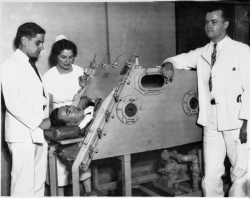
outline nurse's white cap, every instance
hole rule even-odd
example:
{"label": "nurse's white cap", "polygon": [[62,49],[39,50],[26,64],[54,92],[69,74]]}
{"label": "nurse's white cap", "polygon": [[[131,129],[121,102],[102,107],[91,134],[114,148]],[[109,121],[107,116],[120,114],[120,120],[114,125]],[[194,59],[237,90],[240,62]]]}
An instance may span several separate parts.
{"label": "nurse's white cap", "polygon": [[60,35],[55,38],[55,42],[65,39],[68,40],[66,36],[64,35]]}

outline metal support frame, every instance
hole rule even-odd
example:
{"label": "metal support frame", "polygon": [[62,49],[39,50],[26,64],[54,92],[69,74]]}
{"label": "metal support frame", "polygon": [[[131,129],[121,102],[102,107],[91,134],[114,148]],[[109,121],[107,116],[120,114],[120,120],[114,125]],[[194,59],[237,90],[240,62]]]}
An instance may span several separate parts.
{"label": "metal support frame", "polygon": [[92,166],[92,175],[93,181],[92,179],[93,183],[92,186],[94,187],[92,188],[98,189],[98,184],[99,186],[98,181],[98,168],[95,164],[95,166]]}
{"label": "metal support frame", "polygon": [[149,195],[155,197],[160,197],[162,196],[158,194],[148,188],[145,187],[141,185],[136,185],[132,187],[135,188],[136,188],[142,191],[143,192],[144,192]]}
{"label": "metal support frame", "polygon": [[117,158],[120,160],[121,160],[122,166],[122,191],[124,196],[132,196],[132,190],[131,183],[132,185],[131,178],[131,158],[130,154],[126,154],[128,155],[124,155]]}
{"label": "metal support frame", "polygon": [[74,163],[72,167],[72,182],[73,192],[73,196],[80,196],[80,192],[79,181],[79,165],[81,164],[77,163]]}
{"label": "metal support frame", "polygon": [[[49,172],[50,188],[51,196],[61,196],[59,195],[58,186],[57,165],[57,156],[55,152],[56,148],[56,146],[55,145],[51,145],[49,152]],[[80,155],[75,161],[72,167],[72,180],[73,192],[73,196],[80,196],[79,179],[79,167],[81,162],[82,161],[78,159],[83,157]],[[77,139],[61,141],[56,141],[59,143],[64,145],[73,143],[80,142],[84,139],[83,138],[79,138]]]}
{"label": "metal support frame", "polygon": [[[54,146],[51,146],[49,152],[49,172],[50,188],[51,196],[58,196],[58,189],[57,172],[57,157],[54,153],[56,149]],[[50,174],[54,174],[53,176]]]}
{"label": "metal support frame", "polygon": [[[119,157],[116,157],[121,161],[122,165],[122,192],[123,196],[132,196],[132,188],[131,169],[131,157],[128,153],[128,155],[124,155]],[[98,170],[97,166],[93,166],[92,168],[93,174],[92,173],[93,181],[93,188],[100,192],[100,191],[104,189],[98,184]],[[111,183],[106,185],[106,188],[109,189],[113,188],[114,189],[118,187],[117,182],[113,182]]]}

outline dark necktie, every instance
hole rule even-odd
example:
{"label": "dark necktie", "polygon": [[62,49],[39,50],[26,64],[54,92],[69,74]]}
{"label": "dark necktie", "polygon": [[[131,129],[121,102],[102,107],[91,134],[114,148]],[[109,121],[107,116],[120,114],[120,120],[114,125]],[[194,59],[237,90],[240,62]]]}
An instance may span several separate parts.
{"label": "dark necktie", "polygon": [[[29,58],[29,62],[35,71],[41,82],[42,82],[42,81],[39,74],[38,70],[34,62],[30,59]],[[43,91],[43,96],[46,98],[44,91],[44,88]]]}
{"label": "dark necktie", "polygon": [[[216,60],[216,55],[217,51],[216,48],[217,44],[214,44],[214,47],[213,52],[211,58],[211,73],[212,71],[213,65],[215,64]],[[211,93],[212,87],[212,79],[211,74],[210,72],[209,85],[209,89]]]}

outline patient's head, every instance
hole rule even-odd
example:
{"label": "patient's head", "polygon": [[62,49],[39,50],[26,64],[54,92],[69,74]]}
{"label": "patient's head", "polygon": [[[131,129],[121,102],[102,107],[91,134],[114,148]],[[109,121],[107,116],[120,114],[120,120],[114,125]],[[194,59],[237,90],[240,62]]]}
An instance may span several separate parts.
{"label": "patient's head", "polygon": [[78,126],[84,118],[84,110],[76,107],[70,106],[62,106],[62,107],[54,109],[51,114],[50,117],[52,127],[53,126]]}

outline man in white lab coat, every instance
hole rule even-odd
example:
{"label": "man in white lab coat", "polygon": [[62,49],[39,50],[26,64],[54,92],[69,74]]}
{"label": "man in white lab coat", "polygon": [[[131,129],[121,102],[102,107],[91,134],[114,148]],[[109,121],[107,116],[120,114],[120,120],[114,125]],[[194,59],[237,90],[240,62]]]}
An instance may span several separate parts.
{"label": "man in white lab coat", "polygon": [[47,93],[44,89],[41,76],[38,71],[34,63],[30,60],[38,57],[43,47],[45,35],[45,30],[35,23],[25,23],[18,28],[15,40],[15,44],[16,50],[12,56],[2,64],[1,68],[2,90],[6,105],[5,130],[5,140],[8,144],[9,149],[12,155],[11,184],[10,196],[44,196],[44,191],[46,175],[47,161],[47,143],[44,138],[44,130],[50,128],[50,121],[48,117],[48,111],[46,107],[48,104],[48,97]]}
{"label": "man in white lab coat", "polygon": [[162,67],[163,74],[166,78],[166,82],[172,81],[174,76],[174,69],[187,69],[197,68],[198,84],[199,112],[198,123],[204,126],[204,133],[203,142],[205,169],[205,175],[202,181],[202,187],[205,196],[216,196],[214,197],[224,196],[223,187],[223,183],[221,177],[225,171],[224,162],[226,155],[228,156],[232,167],[230,172],[231,176],[232,185],[229,191],[229,196],[234,196],[238,197],[247,196],[248,153],[247,144],[247,127],[249,99],[250,73],[250,50],[249,46],[231,39],[226,33],[227,27],[229,26],[228,13],[224,8],[218,7],[208,12],[205,19],[205,29],[207,36],[212,40],[206,46],[164,60]]}

